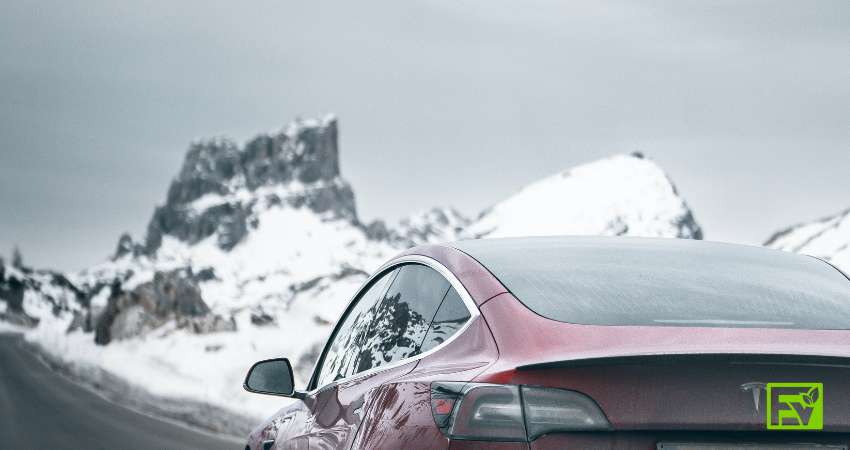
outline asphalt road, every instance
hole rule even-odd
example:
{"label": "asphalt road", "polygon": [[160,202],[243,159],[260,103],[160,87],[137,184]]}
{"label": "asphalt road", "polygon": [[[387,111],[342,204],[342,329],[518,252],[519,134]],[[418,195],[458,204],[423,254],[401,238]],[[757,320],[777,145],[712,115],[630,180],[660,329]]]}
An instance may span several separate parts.
{"label": "asphalt road", "polygon": [[239,449],[244,447],[241,441],[207,434],[144,415],[108,401],[52,371],[35,356],[20,345],[20,337],[8,334],[0,334],[0,448],[6,449]]}

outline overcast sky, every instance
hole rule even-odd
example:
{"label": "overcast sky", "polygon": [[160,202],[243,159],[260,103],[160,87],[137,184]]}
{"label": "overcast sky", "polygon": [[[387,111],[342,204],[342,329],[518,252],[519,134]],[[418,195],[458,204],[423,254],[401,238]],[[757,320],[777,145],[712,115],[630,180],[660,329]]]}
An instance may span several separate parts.
{"label": "overcast sky", "polygon": [[169,181],[176,174],[190,139],[223,134],[243,142],[258,132],[278,129],[295,116],[311,117],[334,111],[340,118],[342,171],[355,188],[361,217],[393,219],[433,205],[453,205],[470,216],[532,181],[574,165],[621,152],[641,150],[667,170],[712,240],[760,243],[776,229],[850,208],[850,3],[846,1],[613,2],[464,0],[354,2],[290,1],[239,2],[227,1],[1,0],[0,17],[0,253],[7,255],[17,242],[29,264],[67,269],[84,267],[108,256],[123,230],[141,238],[154,206],[163,202]]}

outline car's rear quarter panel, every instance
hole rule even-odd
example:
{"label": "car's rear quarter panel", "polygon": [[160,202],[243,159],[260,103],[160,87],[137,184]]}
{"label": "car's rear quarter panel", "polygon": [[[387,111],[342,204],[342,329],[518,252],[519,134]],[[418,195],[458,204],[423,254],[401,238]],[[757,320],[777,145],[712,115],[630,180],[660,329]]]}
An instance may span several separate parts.
{"label": "car's rear quarter panel", "polygon": [[381,385],[370,394],[366,406],[366,416],[352,448],[359,449],[445,449],[449,447],[449,441],[437,427],[431,411],[430,392],[432,381],[468,381],[473,379],[498,359],[498,352],[486,322],[479,315],[460,336],[438,351],[421,359],[414,370],[408,374],[387,384]]}

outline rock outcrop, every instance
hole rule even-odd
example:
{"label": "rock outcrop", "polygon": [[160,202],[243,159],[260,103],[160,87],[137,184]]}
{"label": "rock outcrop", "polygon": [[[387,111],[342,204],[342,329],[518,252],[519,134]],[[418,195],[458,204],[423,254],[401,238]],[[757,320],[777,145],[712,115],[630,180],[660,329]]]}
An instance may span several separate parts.
{"label": "rock outcrop", "polygon": [[236,331],[234,319],[212,314],[210,309],[203,300],[198,285],[190,271],[183,269],[166,272],[156,272],[152,281],[141,284],[128,291],[123,290],[120,282],[113,283],[106,307],[101,311],[93,310],[94,322],[95,342],[103,346],[114,340],[126,339],[142,335],[168,323],[172,323],[179,329],[187,328],[194,333],[204,333],[222,331]]}
{"label": "rock outcrop", "polygon": [[144,253],[144,247],[133,240],[129,233],[123,233],[120,237],[112,258],[113,261],[123,257],[126,255],[130,255],[133,257],[138,257]]}
{"label": "rock outcrop", "polygon": [[153,254],[160,246],[164,236],[171,236],[191,245],[214,235],[220,248],[228,250],[240,243],[251,227],[254,209],[257,204],[283,204],[298,208],[307,208],[319,214],[356,221],[356,213],[353,190],[340,176],[337,120],[331,116],[322,120],[297,121],[278,134],[258,136],[241,148],[228,139],[212,139],[195,142],[190,146],[179,174],[169,187],[166,203],[156,209],[148,227],[144,249],[147,254]]}
{"label": "rock outcrop", "polygon": [[39,319],[27,311],[26,304],[28,295],[32,298],[35,307],[48,310],[54,315],[76,311],[83,307],[86,301],[86,294],[74,284],[63,274],[47,270],[34,270],[21,264],[6,266],[0,260],[0,321],[5,321],[22,327],[34,327],[39,324]]}

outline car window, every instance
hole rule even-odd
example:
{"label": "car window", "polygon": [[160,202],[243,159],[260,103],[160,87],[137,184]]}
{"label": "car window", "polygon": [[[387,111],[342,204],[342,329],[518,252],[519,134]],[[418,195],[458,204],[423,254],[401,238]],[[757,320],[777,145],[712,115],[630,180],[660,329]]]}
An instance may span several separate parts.
{"label": "car window", "polygon": [[564,322],[597,325],[613,325],[778,328],[817,329],[850,329],[850,284],[844,275],[829,265],[814,258],[768,249],[716,243],[702,243],[677,239],[544,238],[492,239],[459,242],[458,248],[472,256],[490,270],[515,297],[533,311],[545,317]]}
{"label": "car window", "polygon": [[450,288],[438,310],[435,316],[420,348],[420,352],[425,352],[439,345],[444,342],[461,328],[471,316],[469,311],[458,293],[454,288]]}
{"label": "car window", "polygon": [[319,367],[319,373],[316,386],[323,386],[328,383],[353,374],[356,368],[356,363],[359,349],[363,343],[364,336],[371,322],[376,309],[376,304],[384,298],[384,294],[397,273],[398,268],[378,278],[358,299],[337,327],[333,335],[323,360]]}
{"label": "car window", "polygon": [[376,305],[376,311],[372,315],[375,319],[366,336],[358,360],[356,373],[416,355],[420,350],[420,345],[440,304],[450,288],[449,282],[436,271],[426,266],[415,264],[401,266],[398,274],[384,296],[381,302]]}

